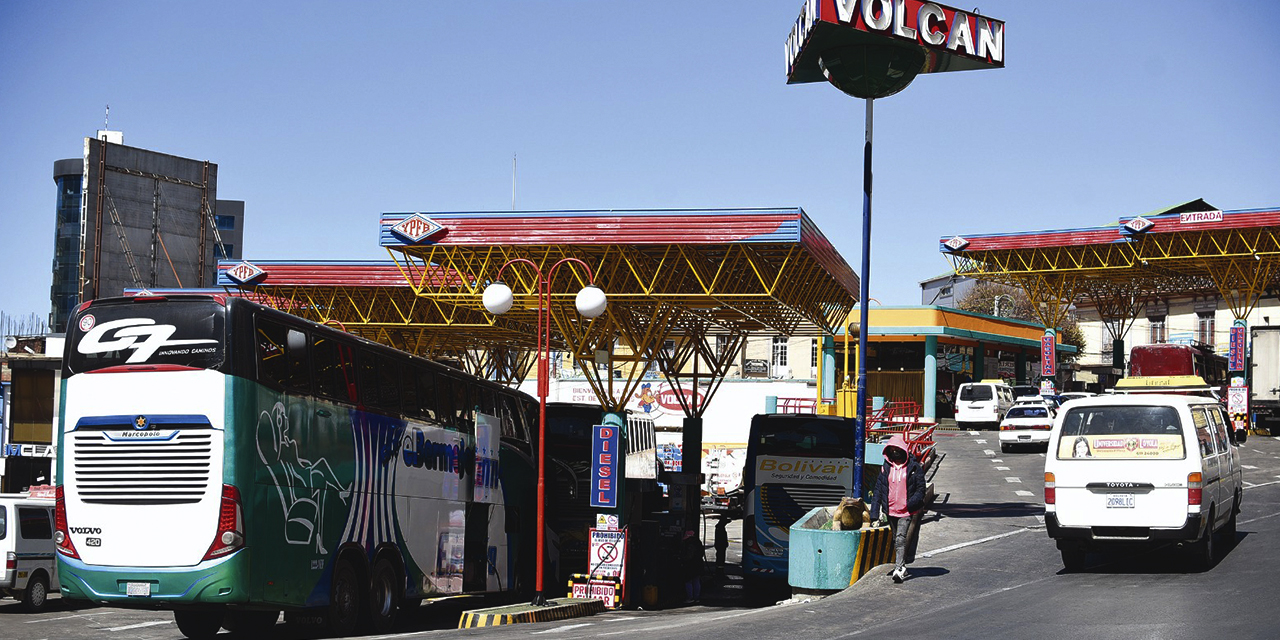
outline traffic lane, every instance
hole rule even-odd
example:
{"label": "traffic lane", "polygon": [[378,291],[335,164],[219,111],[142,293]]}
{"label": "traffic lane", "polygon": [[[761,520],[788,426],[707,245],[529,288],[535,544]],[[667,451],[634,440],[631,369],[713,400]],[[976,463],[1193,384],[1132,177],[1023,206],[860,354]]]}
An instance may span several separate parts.
{"label": "traffic lane", "polygon": [[84,601],[63,599],[52,595],[47,610],[39,613],[28,613],[17,601],[4,601],[0,606],[0,638],[7,640],[38,640],[48,638],[109,638],[114,637],[145,640],[156,640],[182,637],[172,622],[172,614],[168,612],[101,607]]}

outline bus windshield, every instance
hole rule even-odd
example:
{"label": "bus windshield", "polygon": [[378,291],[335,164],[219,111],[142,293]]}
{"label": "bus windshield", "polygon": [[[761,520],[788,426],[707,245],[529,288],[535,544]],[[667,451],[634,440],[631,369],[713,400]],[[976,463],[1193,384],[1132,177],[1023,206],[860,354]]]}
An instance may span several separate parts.
{"label": "bus windshield", "polygon": [[850,420],[847,429],[838,428],[831,418],[807,419],[803,417],[770,416],[766,421],[757,416],[757,424],[753,426],[753,449],[757,454],[781,456],[813,456],[838,455],[842,452],[851,452],[854,445],[853,425]]}
{"label": "bus windshield", "polygon": [[68,329],[68,348],[64,364],[64,376],[121,366],[140,365],[163,365],[204,369],[219,369],[224,359],[224,331],[225,307],[211,299],[134,302],[130,301],[92,305],[73,318]]}

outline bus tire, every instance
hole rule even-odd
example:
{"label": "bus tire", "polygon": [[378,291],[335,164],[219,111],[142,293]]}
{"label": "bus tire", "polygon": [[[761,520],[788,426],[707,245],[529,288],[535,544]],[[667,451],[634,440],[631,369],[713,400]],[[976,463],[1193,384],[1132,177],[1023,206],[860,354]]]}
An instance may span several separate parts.
{"label": "bus tire", "polygon": [[29,612],[39,612],[46,608],[48,601],[48,579],[46,575],[43,571],[37,571],[31,576],[23,593],[21,598],[23,608]]}
{"label": "bus tire", "polygon": [[383,634],[391,632],[395,625],[397,614],[401,606],[401,594],[403,590],[404,581],[396,564],[385,557],[377,560],[374,564],[371,573],[370,589],[368,598],[369,626],[376,633]]}
{"label": "bus tire", "polygon": [[174,610],[174,618],[179,631],[192,640],[201,640],[216,637],[222,625],[224,614],[223,610]]}
{"label": "bus tire", "polygon": [[332,636],[340,637],[351,635],[356,629],[360,618],[362,586],[356,569],[348,559],[340,558],[336,563],[331,580],[330,599],[326,614],[326,628]]}

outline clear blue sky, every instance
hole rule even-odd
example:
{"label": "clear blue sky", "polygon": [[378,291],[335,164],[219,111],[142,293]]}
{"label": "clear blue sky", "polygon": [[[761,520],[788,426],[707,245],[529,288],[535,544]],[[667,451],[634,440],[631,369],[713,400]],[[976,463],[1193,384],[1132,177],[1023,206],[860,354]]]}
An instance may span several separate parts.
{"label": "clear blue sky", "polygon": [[[82,139],[102,127],[105,104],[127,144],[219,164],[219,198],[245,200],[247,259],[386,259],[377,242],[380,211],[509,210],[512,154],[519,155],[518,209],[802,206],[855,269],[860,270],[861,155],[864,104],[825,84],[785,85],[783,45],[802,2],[779,2],[37,2],[10,0],[0,6],[0,312],[48,315],[54,235],[53,161],[81,155]],[[980,12],[1006,21],[1006,69],[921,76],[904,93],[876,102],[874,227],[871,296],[884,304],[919,304],[919,281],[949,270],[936,242],[943,235],[1089,226],[1199,197],[1223,209],[1280,206],[1280,40],[1274,37],[1280,4],[1269,0],[1229,2],[1039,2],[987,0]]]}

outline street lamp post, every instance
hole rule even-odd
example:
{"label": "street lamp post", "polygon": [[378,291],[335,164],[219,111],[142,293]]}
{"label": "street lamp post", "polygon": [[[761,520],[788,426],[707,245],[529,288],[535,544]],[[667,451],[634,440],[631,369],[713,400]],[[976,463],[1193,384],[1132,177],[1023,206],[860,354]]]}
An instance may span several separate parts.
{"label": "street lamp post", "polygon": [[[549,390],[550,326],[550,282],[557,268],[567,262],[576,263],[586,270],[589,283],[594,280],[590,267],[578,258],[564,258],[553,264],[544,275],[536,263],[526,258],[515,258],[504,263],[498,272],[497,280],[486,287],[482,296],[484,308],[497,316],[506,313],[514,303],[513,291],[501,281],[502,274],[508,266],[521,262],[533,269],[537,279],[537,329],[539,422],[536,500],[537,504],[536,529],[536,572],[534,605],[541,606],[547,604],[544,594],[545,510],[546,405]],[[605,310],[607,301],[603,292],[592,283],[578,292],[575,301],[576,310],[586,318],[598,318]]]}
{"label": "street lamp post", "polygon": [[999,310],[999,306],[1001,298],[1004,298],[1012,301],[1012,296],[1007,294],[997,294],[993,300],[993,316],[1000,317]]}

